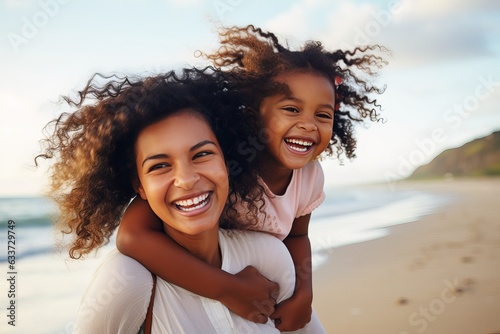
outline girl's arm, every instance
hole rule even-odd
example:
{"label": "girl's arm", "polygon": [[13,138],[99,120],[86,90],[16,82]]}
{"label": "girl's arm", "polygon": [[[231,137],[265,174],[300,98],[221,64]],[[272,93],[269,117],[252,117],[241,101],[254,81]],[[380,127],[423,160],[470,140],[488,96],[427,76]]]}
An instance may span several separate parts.
{"label": "girl's arm", "polygon": [[184,249],[163,232],[163,224],[150,208],[148,203],[137,196],[128,207],[121,221],[117,236],[117,247],[122,253],[135,259],[156,275],[169,282],[182,287],[196,294],[219,301],[235,313],[246,319],[260,323],[267,323],[267,318],[275,309],[261,306],[263,305],[274,305],[275,301],[271,296],[277,295],[278,285],[269,281],[254,268],[249,266],[237,274],[232,275],[199,259]]}
{"label": "girl's arm", "polygon": [[275,320],[276,327],[281,331],[291,331],[299,329],[305,326],[311,319],[313,294],[312,283],[312,263],[311,248],[308,233],[308,227],[311,215],[309,214],[295,219],[290,234],[283,240],[291,255],[295,266],[296,274],[296,284],[293,296],[277,305],[276,310],[270,317]]}

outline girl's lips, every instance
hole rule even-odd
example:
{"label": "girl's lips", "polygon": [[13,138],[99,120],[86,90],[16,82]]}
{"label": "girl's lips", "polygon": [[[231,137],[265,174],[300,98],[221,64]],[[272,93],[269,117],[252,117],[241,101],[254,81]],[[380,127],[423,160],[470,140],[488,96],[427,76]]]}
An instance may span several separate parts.
{"label": "girl's lips", "polygon": [[311,150],[314,145],[314,142],[310,140],[293,138],[286,138],[284,141],[288,149],[294,153],[302,154],[306,154]]}

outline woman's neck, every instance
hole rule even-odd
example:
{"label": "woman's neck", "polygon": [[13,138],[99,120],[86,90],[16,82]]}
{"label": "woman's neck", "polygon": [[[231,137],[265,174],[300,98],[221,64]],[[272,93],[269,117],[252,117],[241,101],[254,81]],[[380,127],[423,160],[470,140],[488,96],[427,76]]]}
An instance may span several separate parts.
{"label": "woman's neck", "polygon": [[212,245],[197,245],[201,247],[195,246],[188,250],[192,254],[202,260],[215,267],[220,268],[222,267],[222,256],[219,245],[217,242],[215,249]]}
{"label": "woman's neck", "polygon": [[172,239],[189,252],[203,261],[220,269],[222,265],[222,256],[219,245],[218,228],[207,231],[199,235],[191,235],[181,234],[175,230],[171,230],[167,224],[164,224],[165,233],[171,237]]}

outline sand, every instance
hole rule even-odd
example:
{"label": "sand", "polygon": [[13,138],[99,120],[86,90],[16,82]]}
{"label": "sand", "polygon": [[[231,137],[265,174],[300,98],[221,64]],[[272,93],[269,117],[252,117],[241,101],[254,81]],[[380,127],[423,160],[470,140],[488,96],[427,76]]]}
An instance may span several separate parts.
{"label": "sand", "polygon": [[334,248],[327,263],[314,272],[314,306],[328,333],[349,334],[410,334],[415,333],[438,334],[485,334],[500,333],[500,178],[442,181],[434,181],[398,183],[396,187],[421,190],[447,195],[453,195],[454,200],[435,213],[422,217],[419,221],[391,227],[389,236],[361,243]]}

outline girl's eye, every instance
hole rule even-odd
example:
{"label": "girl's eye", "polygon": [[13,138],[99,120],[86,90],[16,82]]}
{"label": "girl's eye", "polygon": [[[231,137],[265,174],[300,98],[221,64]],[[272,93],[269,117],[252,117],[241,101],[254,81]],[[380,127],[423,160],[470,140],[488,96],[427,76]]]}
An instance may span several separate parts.
{"label": "girl's eye", "polygon": [[285,107],[281,109],[294,113],[299,113],[299,110],[297,108],[293,107]]}
{"label": "girl's eye", "polygon": [[333,116],[329,113],[319,113],[317,116],[321,118],[328,119],[333,119]]}

